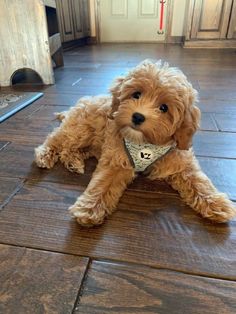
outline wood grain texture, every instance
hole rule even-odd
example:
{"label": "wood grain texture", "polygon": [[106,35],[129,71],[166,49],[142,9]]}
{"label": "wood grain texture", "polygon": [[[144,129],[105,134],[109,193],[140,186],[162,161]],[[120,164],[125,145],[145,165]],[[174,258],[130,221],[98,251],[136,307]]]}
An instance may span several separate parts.
{"label": "wood grain texture", "polygon": [[18,177],[22,178],[27,177],[28,174],[31,173],[31,164],[34,158],[34,145],[28,145],[16,144],[12,143],[7,145],[4,149],[0,151],[0,156],[1,160],[0,165],[0,175],[6,177],[14,177],[12,178]]}
{"label": "wood grain texture", "polygon": [[58,19],[60,31],[62,38],[62,42],[70,41],[75,39],[74,32],[73,20],[72,13],[72,8],[71,3],[72,2],[68,1],[57,0],[56,3],[58,11],[57,12]]}
{"label": "wood grain texture", "polygon": [[59,163],[51,170],[42,169],[38,168],[34,162],[34,152],[35,144],[18,144],[12,143],[5,148],[5,149],[1,151],[0,156],[1,160],[0,165],[0,173],[2,177],[24,178],[31,179],[39,181],[47,181],[64,183],[81,185],[86,187],[90,180],[92,171],[95,169],[96,164],[95,160],[91,160],[87,162],[86,169],[87,173],[83,176],[75,173],[72,173],[67,170]]}
{"label": "wood grain texture", "polygon": [[201,118],[201,124],[200,128],[203,132],[203,130],[208,131],[218,131],[218,129],[215,121],[212,115],[213,114],[203,112]]}
{"label": "wood grain texture", "polygon": [[28,118],[30,119],[43,120],[45,124],[49,121],[54,122],[56,118],[55,112],[56,113],[69,110],[71,106],[69,106],[65,104],[66,105],[52,105],[54,106],[48,105],[38,105],[38,110],[33,112]]}
{"label": "wood grain texture", "polygon": [[120,313],[164,314],[169,313],[181,314],[185,313],[192,314],[219,314],[223,313],[227,314],[231,314],[235,313],[236,305],[235,295],[236,291],[236,283],[223,280],[219,280],[193,276],[164,270],[156,270],[151,268],[134,265],[119,264],[94,261],[91,265],[79,301],[76,308],[75,313],[111,314]]}
{"label": "wood grain texture", "polygon": [[[77,99],[78,98],[90,95],[91,96],[95,96],[101,94],[107,94],[109,90],[110,85],[110,81],[108,79],[107,82],[103,85],[98,86],[88,85],[90,84],[85,82],[85,86],[84,86],[79,82],[77,85],[76,83],[79,79],[80,81],[80,76],[77,75],[73,82],[69,85],[65,86],[64,85],[56,84],[51,86],[47,88],[47,93],[60,94],[60,93],[65,94],[67,93],[72,94],[76,94],[78,95]],[[74,84],[75,82],[75,85],[71,85]]]}
{"label": "wood grain texture", "polygon": [[61,46],[55,53],[52,57],[52,58],[55,63],[56,67],[62,67],[64,64],[63,53],[63,49]]}
{"label": "wood grain texture", "polygon": [[52,115],[51,120],[47,121],[37,120],[38,119],[33,120],[31,119],[23,120],[13,119],[15,120],[8,119],[5,123],[0,125],[0,137],[5,141],[7,141],[22,144],[33,144],[37,146],[42,143],[45,139],[48,133],[52,131],[54,127],[59,126],[59,122]]}
{"label": "wood grain texture", "polygon": [[[226,81],[224,84],[219,81],[219,83],[215,85],[206,83],[202,80],[198,80],[201,91],[201,95],[202,95],[200,104],[199,106],[203,105],[202,109],[206,108],[206,112],[218,113],[226,113],[226,109],[230,111],[234,112],[235,107],[234,109],[233,103],[235,103],[236,95],[236,93],[232,85],[232,81],[230,85],[229,83],[228,85]],[[206,100],[206,104],[212,106],[211,111],[207,108],[205,104],[205,100]],[[235,77],[233,75],[232,80],[235,80]],[[225,93],[227,93],[227,97],[224,97]],[[214,102],[215,104],[215,111],[214,108]]]}
{"label": "wood grain texture", "polygon": [[9,143],[8,141],[0,141],[0,151],[6,147]]}
{"label": "wood grain texture", "polygon": [[39,314],[43,313],[62,314],[72,312],[79,288],[87,266],[88,259],[79,257],[49,252],[33,250],[19,247],[13,247],[0,244],[0,312],[5,314],[20,313],[24,314],[31,313]]}
{"label": "wood grain texture", "polygon": [[198,157],[198,159],[203,170],[208,176],[219,190],[225,193],[227,193],[232,200],[236,200],[236,160],[234,159],[227,159],[229,160],[224,159],[212,158],[202,157]]}
{"label": "wood grain texture", "polygon": [[[216,42],[213,40],[220,39],[225,39],[233,37],[228,35],[228,26],[230,19],[234,20],[233,15],[231,12],[232,6],[232,0],[228,0],[206,1],[197,0],[195,1],[189,1],[188,6],[187,22],[186,31],[186,39],[184,47],[196,47],[201,48],[205,41],[205,47],[218,47]],[[212,45],[206,46],[206,40],[211,41]],[[222,45],[222,47],[227,47],[227,40],[225,40],[225,44]],[[204,39],[202,40],[199,44],[199,39]]]}
{"label": "wood grain texture", "polygon": [[[203,39],[205,40],[189,41],[185,41],[184,46],[184,48],[195,48],[202,49],[225,49],[235,49],[236,47],[236,40],[234,39],[223,39],[219,40],[211,39],[207,40]],[[205,33],[206,36],[209,36],[207,35],[209,34]],[[216,34],[212,35],[215,36],[215,35]],[[218,37],[218,34],[217,35]]]}
{"label": "wood grain texture", "polygon": [[219,88],[223,90],[223,89],[229,91],[233,89],[234,83],[232,80],[235,76],[232,75],[232,76],[225,79],[223,77],[215,76],[213,75],[212,79],[214,80],[214,86],[207,76],[200,77],[199,76],[198,81],[200,88],[204,89],[208,89],[213,91],[218,89]]}
{"label": "wood grain texture", "polygon": [[57,50],[61,48],[61,43],[60,34],[58,33],[55,34],[49,37],[49,44],[50,52],[51,56],[55,54]]}
{"label": "wood grain texture", "polygon": [[231,114],[227,113],[223,114],[224,113],[220,114],[214,114],[214,118],[220,131],[235,132],[236,132],[236,114]]}
{"label": "wood grain texture", "polygon": [[[43,1],[34,1],[26,0],[22,3],[18,1],[12,0],[10,7],[8,1],[2,0],[0,6],[0,13],[1,27],[0,31],[1,45],[0,56],[3,61],[3,63],[8,65],[0,68],[0,86],[7,86],[11,85],[11,77],[15,71],[24,68],[29,68],[37,72],[41,77],[45,85],[54,83],[53,73],[49,48],[49,44],[45,8]],[[19,33],[28,35],[22,35],[19,41]]]}
{"label": "wood grain texture", "polygon": [[191,26],[191,31],[190,40],[202,39],[206,40],[207,39],[225,39],[228,37],[226,36],[231,10],[232,0],[228,0],[222,1],[223,0],[211,1],[203,1],[199,0],[194,2],[194,6],[191,6],[192,12],[192,17],[188,19],[188,22]]}
{"label": "wood grain texture", "polygon": [[234,38],[235,40],[236,36],[236,1],[233,1],[231,13],[231,17],[228,31],[227,38]]}
{"label": "wood grain texture", "polygon": [[118,210],[100,227],[89,229],[79,227],[75,220],[71,218],[67,208],[71,205],[84,189],[82,186],[51,183],[40,183],[35,180],[26,184],[3,210],[0,214],[0,239],[5,243],[75,254],[100,258],[113,259],[185,271],[200,274],[225,278],[235,279],[236,253],[234,249],[235,244],[236,220],[226,224],[214,224],[200,217],[192,210],[183,204],[177,195],[168,195],[145,191],[126,191],[118,206]]}
{"label": "wood grain texture", "polygon": [[[202,112],[215,113],[220,113],[225,114],[225,111],[227,107],[227,112],[229,112],[233,114],[236,114],[236,105],[235,107],[236,93],[232,96],[233,90],[228,92],[230,94],[228,98],[224,99],[225,98],[224,93],[225,95],[225,91],[221,89],[222,90],[211,92],[213,91],[205,90],[201,91],[201,94],[203,94],[205,98],[202,98],[198,106],[201,110]],[[213,97],[215,96],[216,98]]]}
{"label": "wood grain texture", "polygon": [[90,36],[90,19],[88,10],[89,10],[87,1],[77,1],[75,0],[71,1],[67,1],[57,0],[58,15],[58,19],[62,41],[65,42],[81,38]]}
{"label": "wood grain texture", "polygon": [[193,147],[196,154],[196,155],[201,156],[207,156],[225,158],[236,158],[236,134],[234,133],[209,132],[198,131],[193,140]]}
{"label": "wood grain texture", "polygon": [[[64,93],[59,94],[47,93],[48,88],[47,90],[44,90],[45,93],[43,97],[38,100],[37,101],[37,105],[53,105],[58,106],[60,105],[65,106],[65,105],[69,107],[76,104],[77,100],[84,95],[72,94],[74,93],[66,94],[62,94]],[[60,69],[55,69],[58,70]]]}
{"label": "wood grain texture", "polygon": [[214,5],[212,2],[208,1],[203,2],[202,8],[202,12],[200,29],[208,30],[209,31],[214,29],[215,30],[219,28],[221,12],[222,10],[223,0],[218,0],[214,2]]}
{"label": "wood grain texture", "polygon": [[1,190],[0,197],[0,210],[1,210],[3,206],[7,204],[8,201],[10,201],[10,198],[17,192],[18,188],[20,188],[22,184],[22,180],[15,178],[0,177],[0,192]]}

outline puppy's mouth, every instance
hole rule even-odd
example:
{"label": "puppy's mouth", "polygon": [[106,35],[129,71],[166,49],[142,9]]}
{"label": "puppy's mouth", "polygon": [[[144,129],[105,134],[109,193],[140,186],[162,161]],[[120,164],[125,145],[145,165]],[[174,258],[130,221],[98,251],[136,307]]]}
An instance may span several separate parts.
{"label": "puppy's mouth", "polygon": [[121,131],[123,137],[137,144],[141,144],[146,143],[146,141],[145,137],[143,133],[138,126],[131,125],[129,126],[125,126]]}
{"label": "puppy's mouth", "polygon": [[[131,125],[130,128],[133,130],[137,132],[141,132],[141,131],[137,126]],[[128,127],[128,128],[129,128],[130,127]]]}
{"label": "puppy's mouth", "polygon": [[130,129],[131,128],[137,131],[141,132],[140,127],[140,125],[137,125],[133,123],[131,123],[130,125]]}

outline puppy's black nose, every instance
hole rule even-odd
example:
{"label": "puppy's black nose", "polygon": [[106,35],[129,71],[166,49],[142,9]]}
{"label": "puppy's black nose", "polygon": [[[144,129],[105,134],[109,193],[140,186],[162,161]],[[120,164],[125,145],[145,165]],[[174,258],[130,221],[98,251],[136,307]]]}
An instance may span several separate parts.
{"label": "puppy's black nose", "polygon": [[132,115],[132,121],[135,125],[139,125],[143,123],[145,120],[145,116],[143,114],[136,112]]}

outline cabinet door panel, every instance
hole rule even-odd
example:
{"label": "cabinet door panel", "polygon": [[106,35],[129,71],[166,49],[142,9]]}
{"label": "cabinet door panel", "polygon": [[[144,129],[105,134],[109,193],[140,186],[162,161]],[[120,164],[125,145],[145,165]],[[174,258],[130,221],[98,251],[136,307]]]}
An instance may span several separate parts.
{"label": "cabinet door panel", "polygon": [[231,16],[230,21],[229,28],[227,36],[228,39],[232,39],[234,38],[235,40],[236,36],[236,0],[234,0],[232,8]]}
{"label": "cabinet door panel", "polygon": [[83,14],[83,33],[85,37],[90,36],[91,32],[90,27],[90,10],[89,1],[85,0],[80,0],[82,4],[83,12],[82,10]]}
{"label": "cabinet door panel", "polygon": [[72,4],[73,18],[73,22],[74,28],[75,38],[78,39],[82,37],[83,37],[83,13],[82,15],[83,9],[82,4],[80,0],[72,0]]}
{"label": "cabinet door panel", "polygon": [[193,16],[191,36],[192,39],[217,39],[226,38],[227,30],[229,23],[230,13],[232,4],[232,0],[196,0],[195,3]]}
{"label": "cabinet door panel", "polygon": [[69,41],[74,39],[75,38],[73,22],[72,11],[71,0],[57,0],[57,13],[59,22],[59,26],[62,39],[63,42]]}
{"label": "cabinet door panel", "polygon": [[213,2],[208,0],[209,1],[203,1],[202,6],[202,10],[200,24],[200,28],[203,30],[209,31],[216,30],[219,28],[221,16],[221,14],[224,0],[218,0]]}

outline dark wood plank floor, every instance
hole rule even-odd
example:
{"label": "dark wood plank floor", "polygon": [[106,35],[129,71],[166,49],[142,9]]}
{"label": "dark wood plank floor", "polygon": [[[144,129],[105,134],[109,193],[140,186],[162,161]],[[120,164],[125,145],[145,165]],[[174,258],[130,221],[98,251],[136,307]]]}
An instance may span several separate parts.
{"label": "dark wood plank floor", "polygon": [[171,65],[181,67],[200,94],[199,106],[203,112],[201,129],[194,138],[194,149],[203,169],[221,191],[228,193],[232,200],[236,201],[236,55],[234,50],[185,50],[177,45],[131,44],[86,46],[65,53],[65,67],[55,70],[56,85],[47,87],[27,85],[4,89],[9,90],[41,90],[45,96],[0,124],[0,313],[89,313],[123,313],[187,313],[226,313],[236,313],[236,219],[227,224],[217,225],[203,219],[182,202],[178,194],[163,182],[150,182],[141,176],[129,186],[118,205],[118,209],[102,226],[89,229],[79,227],[66,210],[86,188],[96,164],[95,160],[88,160],[84,176],[71,173],[58,164],[51,171],[38,169],[33,162],[33,150],[58,123],[54,118],[53,112],[68,109],[81,96],[105,93],[114,78],[146,58],[167,60]]}

